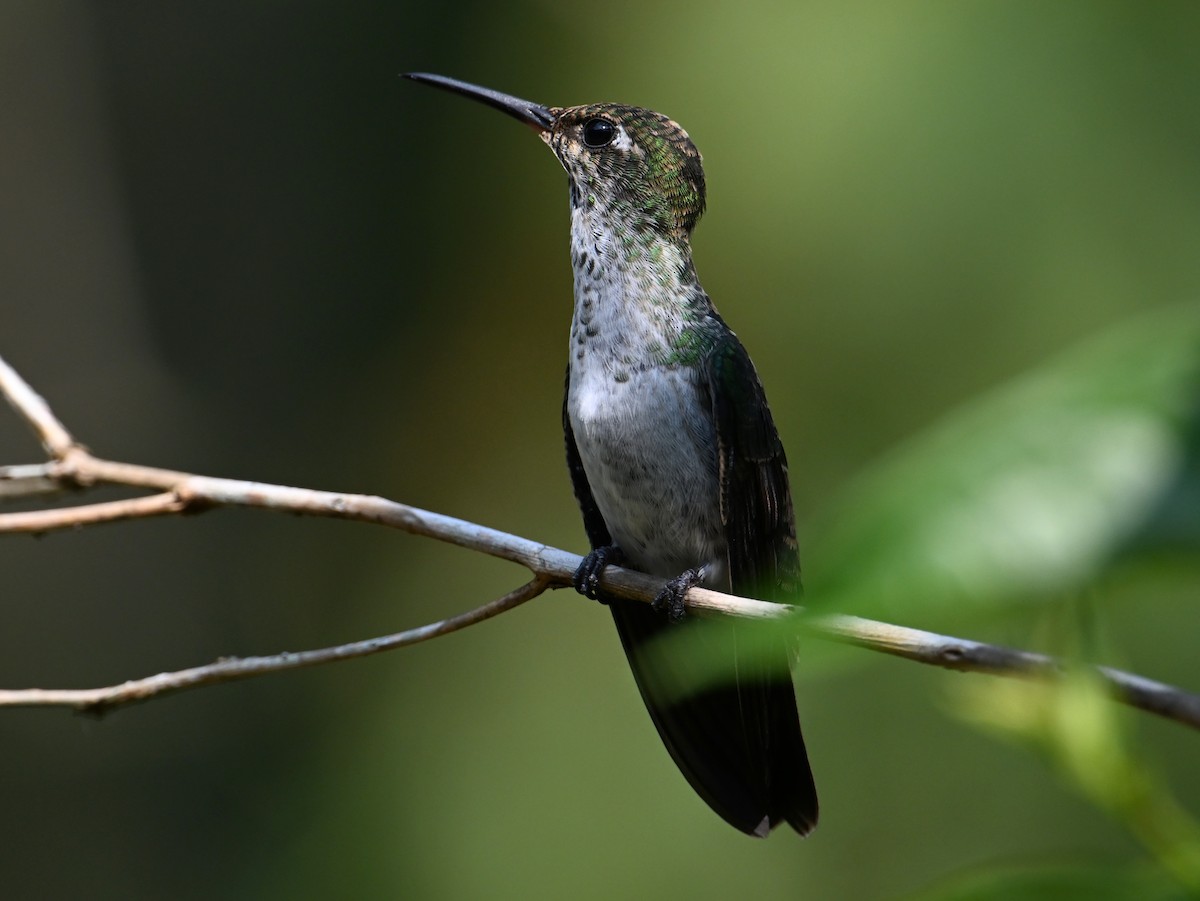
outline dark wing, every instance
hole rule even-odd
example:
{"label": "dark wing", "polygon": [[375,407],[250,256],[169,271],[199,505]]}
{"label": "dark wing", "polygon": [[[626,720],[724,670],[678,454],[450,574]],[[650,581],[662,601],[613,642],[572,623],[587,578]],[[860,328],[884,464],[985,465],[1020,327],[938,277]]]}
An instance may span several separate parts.
{"label": "dark wing", "polygon": [[[792,599],[799,593],[800,570],[786,459],[762,386],[747,352],[734,334],[726,329],[707,358],[706,373],[718,449],[721,513],[727,544],[732,592],[779,602]],[[780,636],[777,651],[770,662],[759,656],[738,666],[736,690],[740,704],[741,726],[752,771],[761,775],[771,822],[786,821],[803,835],[815,827],[818,816],[818,801],[797,714],[788,647]],[[728,623],[736,660],[737,632],[747,624]]]}
{"label": "dark wing", "polygon": [[732,592],[768,600],[789,601],[795,598],[800,588],[800,570],[786,458],[759,378],[747,353],[733,332],[726,331],[707,359],[707,379],[718,446],[721,513],[727,542]]}

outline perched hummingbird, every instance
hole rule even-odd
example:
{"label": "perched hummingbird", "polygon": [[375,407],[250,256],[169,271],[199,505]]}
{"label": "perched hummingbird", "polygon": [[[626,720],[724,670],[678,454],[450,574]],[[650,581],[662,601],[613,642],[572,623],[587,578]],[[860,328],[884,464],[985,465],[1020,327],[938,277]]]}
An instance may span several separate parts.
{"label": "perched hummingbird", "polygon": [[569,175],[574,306],[563,414],[567,461],[592,549],[575,575],[575,588],[595,599],[604,566],[618,564],[670,579],[653,605],[607,598],[643,699],[667,749],[695,791],[727,822],[747,834],[762,836],[785,820],[802,835],[816,827],[818,803],[797,713],[788,649],[781,640],[774,660],[764,664],[762,654],[739,659],[739,636],[747,627],[731,618],[703,624],[709,652],[729,662],[734,680],[688,693],[700,667],[668,649],[645,647],[664,631],[696,628],[696,620],[683,620],[684,595],[694,584],[780,602],[799,590],[799,566],[785,455],[759,379],[746,351],[699,284],[691,256],[690,235],[705,207],[705,181],[699,152],[678,123],[649,110],[609,102],[556,109],[438,75],[410,73],[406,77],[480,101],[532,126],[553,151]]}

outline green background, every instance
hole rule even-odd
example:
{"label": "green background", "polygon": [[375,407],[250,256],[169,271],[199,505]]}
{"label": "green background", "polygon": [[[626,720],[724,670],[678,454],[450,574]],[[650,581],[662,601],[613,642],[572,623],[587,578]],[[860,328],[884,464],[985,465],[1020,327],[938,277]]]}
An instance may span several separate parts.
{"label": "green background", "polygon": [[[657,108],[683,123],[705,156],[710,209],[694,240],[700,278],[754,356],[790,457],[802,545],[857,472],[941,415],[1086,336],[1144,310],[1196,299],[1200,285],[1200,11],[1192,3],[643,3],[9,2],[0,6],[0,352],[43,393],[80,440],[104,457],[230,477],[379,494],[579,551],[586,545],[562,459],[559,410],[571,297],[564,174],[541,143],[506,117],[396,78],[402,70],[441,72],[553,105],[612,100]],[[51,710],[0,714],[0,893],[7,898],[309,898],[614,897],[897,898],[974,868],[1025,862],[1140,862],[1144,854],[1124,830],[1064,786],[1041,760],[948,717],[948,690],[967,678],[855,651],[799,672],[800,703],[823,804],[822,827],[805,842],[783,831],[762,843],[734,834],[693,795],[660,747],[603,608],[559,592],[469,631],[387,656],[175,696],[94,721]],[[241,510],[0,542],[0,686],[85,687],[236,655],[330,645],[440,619],[523,582],[517,568],[382,529]],[[1122,666],[1198,688],[1195,593],[1156,592],[1102,611]],[[1184,807],[1200,807],[1196,736],[1175,725],[1129,717]],[[1028,645],[1023,622],[942,620],[927,612],[913,624]],[[35,462],[40,452],[19,423],[0,416],[0,463]]]}

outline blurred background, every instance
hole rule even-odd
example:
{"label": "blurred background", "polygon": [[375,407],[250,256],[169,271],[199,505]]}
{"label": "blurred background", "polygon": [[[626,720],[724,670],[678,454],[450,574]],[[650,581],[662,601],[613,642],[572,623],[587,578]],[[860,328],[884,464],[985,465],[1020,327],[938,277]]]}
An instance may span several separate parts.
{"label": "blurred background", "polygon": [[[1086,337],[1145,310],[1195,299],[1200,288],[1200,11],[1194,5],[1104,2],[742,3],[207,2],[40,2],[0,4],[0,352],[45,396],[75,435],[103,457],[217,475],[383,495],[581,552],[586,544],[561,455],[560,402],[571,298],[565,176],[542,144],[504,116],[397,78],[406,69],[440,72],[554,105],[611,100],[652,107],[683,123],[705,156],[710,208],[694,239],[701,280],[755,357],[788,450],[803,550],[821,516],[879,456],[952,410]],[[1140,863],[1146,852],[1040,759],[949,716],[948,689],[970,679],[854,650],[799,672],[801,710],[822,797],[822,827],[809,839],[746,840],[714,817],[675,771],[639,701],[606,610],[559,592],[469,631],[390,655],[175,696],[93,720],[51,710],[0,714],[0,893],[10,899],[613,897],[895,898],[1011,861]],[[524,581],[518,568],[382,529],[243,511],[0,541],[0,686],[87,687],[231,656],[315,647],[394,631],[467,609]],[[1113,662],[1197,690],[1195,592],[1161,590],[1103,608],[1103,629],[1121,639]],[[1200,808],[1196,734],[1131,714],[1127,724],[1184,807]],[[1002,617],[957,624],[931,617],[912,624],[1030,645],[1028,621]],[[20,422],[0,415],[0,464],[36,462],[41,452]]]}

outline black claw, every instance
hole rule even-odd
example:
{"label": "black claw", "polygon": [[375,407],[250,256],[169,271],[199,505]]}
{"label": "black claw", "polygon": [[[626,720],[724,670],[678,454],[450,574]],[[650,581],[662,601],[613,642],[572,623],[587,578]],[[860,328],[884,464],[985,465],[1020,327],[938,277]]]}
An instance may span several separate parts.
{"label": "black claw", "polygon": [[585,558],[574,574],[573,583],[577,591],[585,596],[603,603],[607,603],[599,594],[599,580],[604,569],[609,565],[619,565],[623,559],[620,549],[614,544],[593,549]]}
{"label": "black claw", "polygon": [[684,600],[688,590],[701,582],[703,577],[700,569],[690,569],[668,582],[656,597],[652,604],[653,609],[657,611],[666,611],[668,618],[671,622],[678,622],[684,618],[686,609]]}

